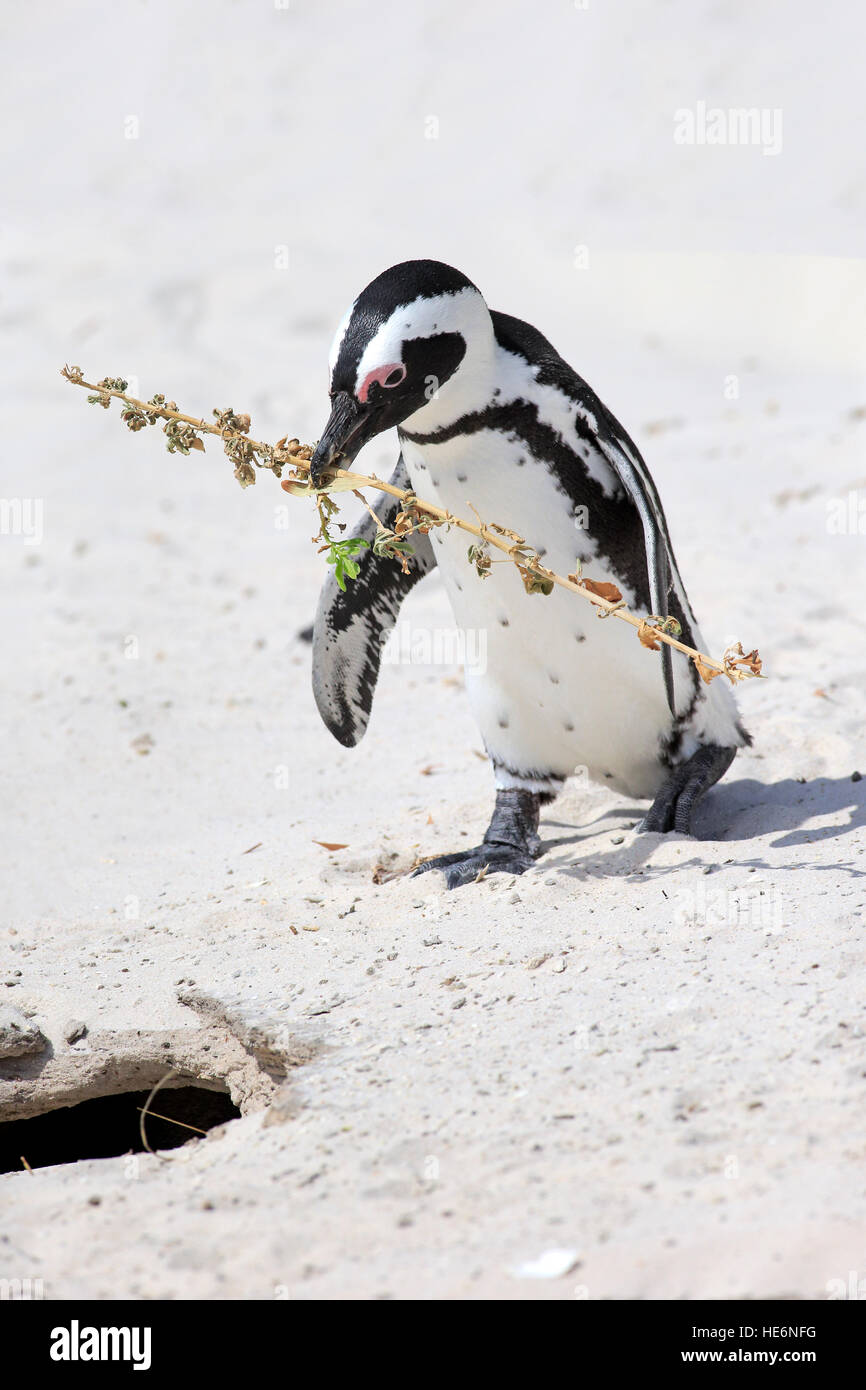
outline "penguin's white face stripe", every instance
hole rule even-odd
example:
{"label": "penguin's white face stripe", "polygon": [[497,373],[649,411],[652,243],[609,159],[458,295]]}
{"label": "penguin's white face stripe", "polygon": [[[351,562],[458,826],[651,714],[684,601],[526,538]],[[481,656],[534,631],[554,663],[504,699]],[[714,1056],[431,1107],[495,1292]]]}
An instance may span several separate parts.
{"label": "penguin's white face stripe", "polygon": [[406,305],[398,307],[380,327],[367,344],[359,362],[354,390],[359,399],[364,384],[385,367],[401,363],[403,343],[407,340],[429,337],[437,333],[459,332],[468,343],[476,332],[479,317],[486,318],[489,333],[489,314],[480,295],[472,288],[431,297],[421,297]]}

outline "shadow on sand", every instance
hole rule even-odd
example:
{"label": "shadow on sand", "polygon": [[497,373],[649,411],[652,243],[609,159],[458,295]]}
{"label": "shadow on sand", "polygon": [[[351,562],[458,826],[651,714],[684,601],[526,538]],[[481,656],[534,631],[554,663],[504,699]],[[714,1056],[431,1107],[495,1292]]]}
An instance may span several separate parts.
{"label": "shadow on sand", "polygon": [[[790,778],[767,784],[752,778],[723,782],[710,792],[695,815],[695,837],[682,843],[695,845],[695,855],[678,866],[649,866],[652,872],[676,872],[681,868],[703,866],[699,845],[704,842],[736,844],[769,835],[778,835],[767,844],[772,849],[805,847],[828,840],[839,840],[866,824],[866,777],[855,782],[848,776],[836,779],[822,777],[806,783]],[[620,873],[640,870],[664,836],[654,834],[635,837],[620,849],[599,845],[598,839],[611,833],[611,821],[640,820],[646,808],[630,806],[610,808],[582,827],[543,817],[541,829],[565,827],[574,833],[544,840],[544,854],[568,845],[582,845],[589,855],[576,862],[573,856],[559,858],[556,867],[564,872],[593,877],[601,873]],[[849,860],[834,859],[832,863],[814,863],[799,855],[795,867],[809,867],[856,877],[866,876],[866,867],[859,867]],[[761,857],[735,860],[750,867],[772,867]],[[812,821],[832,817],[833,824],[809,825]]]}

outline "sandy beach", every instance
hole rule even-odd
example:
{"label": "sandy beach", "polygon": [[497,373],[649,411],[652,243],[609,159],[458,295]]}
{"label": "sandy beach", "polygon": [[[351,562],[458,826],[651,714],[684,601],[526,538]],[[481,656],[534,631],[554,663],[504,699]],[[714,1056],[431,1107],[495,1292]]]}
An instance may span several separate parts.
{"label": "sandy beach", "polygon": [[[2,498],[4,878],[0,957],[0,1126],[172,1078],[228,1094],[240,1116],[183,1148],[34,1167],[0,1176],[0,1279],[40,1281],[46,1297],[166,1299],[817,1299],[866,1294],[866,1019],[863,984],[866,883],[866,405],[862,17],[853,5],[662,3],[625,7],[469,2],[361,5],[153,4],[23,7],[1,22],[12,60],[1,97],[6,190],[0,311],[5,391]],[[64,362],[168,396],[195,416],[228,406],[250,413],[256,438],[317,440],[327,417],[327,353],[334,329],[357,291],[393,261],[428,255],[460,267],[493,306],[535,323],[610,406],[643,451],[665,505],[681,570],[713,655],[733,639],[760,650],[768,678],[738,687],[739,710],[754,740],[702,806],[696,838],[635,832],[646,805],[577,778],[542,816],[543,857],[522,878],[498,874],[449,894],[440,876],[404,877],[413,860],[479,841],[492,808],[492,779],[455,662],[397,660],[384,665],[368,733],[351,751],[332,740],[312,701],[307,627],[325,574],[312,510],[266,475],[241,492],[221,451],[169,456],[157,429],[132,434],[59,376]],[[410,632],[432,636],[454,626],[438,576],[420,583],[400,613]],[[707,110],[767,112],[753,142],[706,143]],[[385,476],[396,462],[396,439],[378,438],[357,465]],[[692,144],[674,139],[681,110],[693,113]],[[15,1056],[14,1024],[34,1035]]]}

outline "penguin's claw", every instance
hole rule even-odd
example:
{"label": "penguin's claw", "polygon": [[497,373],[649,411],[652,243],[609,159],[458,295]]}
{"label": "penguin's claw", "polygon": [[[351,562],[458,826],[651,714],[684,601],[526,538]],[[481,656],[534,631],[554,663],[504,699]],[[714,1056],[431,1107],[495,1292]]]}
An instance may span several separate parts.
{"label": "penguin's claw", "polygon": [[520,875],[533,866],[535,861],[533,856],[510,845],[500,844],[482,844],[469,850],[441,855],[425,861],[414,869],[410,876],[415,877],[430,870],[442,870],[445,875],[447,889],[451,889],[471,883],[488,874],[503,872]]}

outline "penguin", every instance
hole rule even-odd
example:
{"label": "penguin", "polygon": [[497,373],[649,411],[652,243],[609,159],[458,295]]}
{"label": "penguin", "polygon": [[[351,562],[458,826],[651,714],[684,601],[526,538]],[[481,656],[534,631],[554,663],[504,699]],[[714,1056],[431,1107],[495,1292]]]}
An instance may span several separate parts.
{"label": "penguin", "polygon": [[[349,467],[368,440],[395,426],[401,450],[390,482],[459,516],[481,518],[516,531],[558,573],[571,573],[579,561],[591,578],[614,583],[631,609],[679,620],[683,642],[703,650],[703,641],[679,573],[658,491],[636,445],[594,392],[535,327],[489,308],[479,290],[463,273],[439,261],[414,259],[388,268],[359,293],[337,328],[330,355],[330,415],[311,459],[312,480],[322,486],[332,467]],[[538,815],[576,771],[652,804],[639,829],[690,834],[695,806],[750,740],[725,681],[702,682],[692,661],[666,646],[652,654],[620,623],[604,619],[566,590],[529,595],[513,563],[493,563],[489,576],[479,579],[467,557],[467,536],[457,528],[438,527],[410,538],[414,554],[407,574],[393,559],[358,549],[359,574],[341,590],[332,574],[323,585],[313,630],[313,692],[323,720],[340,744],[354,747],[367,729],[383,646],[406,596],[423,577],[438,568],[459,630],[481,634],[484,660],[465,667],[466,692],[494,773],[495,806],[484,840],[474,848],[427,859],[414,872],[443,871],[450,889],[492,872],[524,873],[542,853]],[[378,514],[391,527],[402,503],[387,497]],[[367,515],[352,534],[373,543],[376,523]]]}

